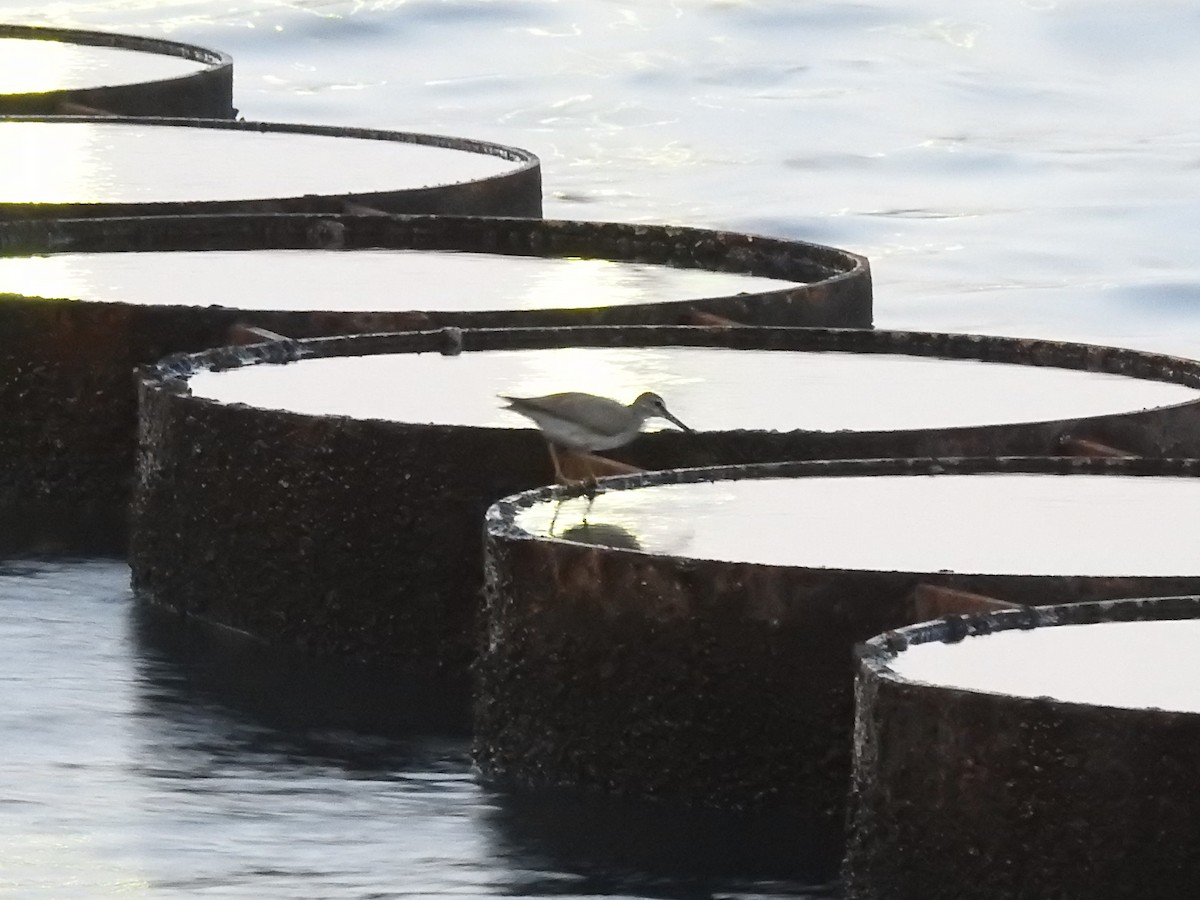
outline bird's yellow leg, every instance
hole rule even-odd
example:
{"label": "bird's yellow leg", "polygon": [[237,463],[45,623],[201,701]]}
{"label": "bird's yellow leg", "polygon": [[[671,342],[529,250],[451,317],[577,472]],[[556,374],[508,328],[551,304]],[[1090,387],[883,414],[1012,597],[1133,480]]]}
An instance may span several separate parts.
{"label": "bird's yellow leg", "polygon": [[555,478],[557,483],[565,485],[569,485],[572,483],[564,474],[561,467],[556,447],[552,442],[547,442],[547,444],[554,468]]}
{"label": "bird's yellow leg", "polygon": [[570,478],[563,469],[559,449],[551,442],[546,442],[554,465],[556,482],[568,487],[583,488],[589,498],[594,498],[597,484],[595,472],[592,461],[595,458],[588,454],[570,453],[571,460],[577,460],[579,465],[585,469],[587,475],[581,479]]}
{"label": "bird's yellow leg", "polygon": [[587,509],[590,510],[591,506],[596,494],[597,486],[597,480],[592,462],[592,457],[589,455],[584,461],[587,474],[586,478],[577,483],[583,487],[585,496],[587,496],[589,501]]}

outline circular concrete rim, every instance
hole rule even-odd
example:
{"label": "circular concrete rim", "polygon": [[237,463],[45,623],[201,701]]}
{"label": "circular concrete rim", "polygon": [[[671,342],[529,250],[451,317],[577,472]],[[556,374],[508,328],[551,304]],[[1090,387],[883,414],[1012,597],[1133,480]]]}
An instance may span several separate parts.
{"label": "circular concrete rim", "polygon": [[[692,297],[592,309],[680,308],[718,300],[758,299],[767,301],[786,298],[794,292],[864,281],[869,292],[870,266],[865,257],[834,247],[803,241],[686,226],[483,216],[395,215],[303,213],[211,213],[194,215],[0,220],[0,256],[49,255],[95,252],[202,252],[227,249],[256,250],[321,248],[323,236],[344,249],[450,250],[522,257],[561,258],[578,255],[581,243],[598,245],[590,258],[635,263],[650,255],[678,268],[738,272],[794,282],[778,289],[715,297]],[[713,261],[711,268],[670,251],[682,242]],[[500,308],[472,313],[514,314],[525,311]],[[579,307],[527,311],[532,313],[571,312]],[[405,228],[386,230],[380,223],[385,219]]]}
{"label": "circular concrete rim", "polygon": [[[186,392],[185,380],[197,371],[236,368],[254,364],[295,362],[302,359],[412,352],[440,352],[446,356],[479,350],[556,349],[570,347],[712,347],[728,351],[833,351],[966,359],[1092,371],[1200,387],[1200,361],[1126,349],[1040,340],[946,333],[885,331],[858,329],[787,327],[708,327],[652,325],[509,328],[444,328],[439,330],[384,333],[282,341],[245,347],[223,347],[195,354],[171,356],[142,372],[152,390],[157,382],[174,382],[179,392]],[[887,435],[895,440],[934,435],[952,437],[990,430],[1049,428],[1068,423],[1080,427],[1124,417],[1183,416],[1193,419],[1200,414],[1200,398],[1173,404],[1136,410],[1117,410],[1097,416],[940,428],[847,432],[856,435]],[[728,435],[805,435],[836,436],[844,432],[807,431],[799,428],[787,432],[747,429],[723,431]],[[1173,455],[1158,451],[1147,461]],[[610,486],[617,489],[627,483],[616,479]],[[673,477],[666,473],[652,477],[666,479]],[[422,423],[404,423],[417,428]],[[483,426],[461,426],[469,430]]]}
{"label": "circular concrete rim", "polygon": [[[599,479],[597,494],[675,484],[693,484],[746,479],[1005,474],[1101,475],[1151,477],[1200,477],[1200,459],[1006,456],[1002,457],[943,457],[811,460],[759,464],[662,470]],[[584,496],[580,487],[547,486],[504,498],[490,506],[485,516],[485,528],[489,537],[511,540],[570,543],[562,538],[533,534],[515,524],[518,513],[538,503]],[[798,565],[786,567],[812,572],[845,573],[909,577],[918,580],[931,574],[926,571],[900,571],[865,568],[845,569]],[[640,550],[603,546],[608,553],[675,559],[685,565],[691,558]],[[1053,575],[1021,575],[1022,580],[1060,586],[1065,578],[1076,577],[1066,573]]]}
{"label": "circular concrete rim", "polygon": [[[914,690],[948,692],[967,695],[978,695],[1029,703],[1035,698],[982,689],[930,684],[901,676],[891,665],[899,655],[912,646],[938,642],[948,644],[957,643],[969,637],[984,636],[1000,632],[1072,625],[1200,619],[1200,595],[1177,595],[1173,596],[1130,598],[1028,607],[991,612],[946,616],[933,621],[915,624],[884,633],[856,646],[855,653],[859,667],[873,676]],[[1083,708],[1128,709],[1078,701],[1039,698],[1036,702]],[[1200,713],[1171,711],[1170,716],[1200,716]],[[1147,710],[1131,710],[1140,714]]]}
{"label": "circular concrete rim", "polygon": [[107,201],[102,203],[71,202],[46,204],[4,202],[0,206],[12,209],[35,208],[42,206],[57,208],[119,207],[127,205],[145,209],[174,208],[182,204],[199,212],[243,202],[298,202],[312,196],[351,197],[366,204],[375,198],[397,193],[409,194],[461,186],[479,186],[496,184],[540,170],[540,159],[532,152],[521,148],[475,139],[433,134],[339,126],[208,118],[142,116],[68,115],[13,115],[0,117],[0,123],[20,123],[125,125],[173,128],[199,128],[267,133],[281,133],[406,143],[492,156],[517,164],[512,170],[467,181],[449,182],[391,191],[349,192],[287,197],[261,197],[226,200]]}
{"label": "circular concrete rim", "polygon": [[[187,43],[129,34],[48,26],[0,23],[0,38],[9,38],[52,41],[90,46],[103,46],[177,57],[205,64],[209,68],[232,66],[232,56],[225,52]],[[177,81],[188,76],[164,79],[155,79],[153,83]],[[114,85],[96,85],[96,87],[110,87]],[[0,96],[20,96],[12,94],[0,94]]]}
{"label": "circular concrete rim", "polygon": [[58,96],[82,100],[102,91],[139,85],[152,85],[158,87],[174,87],[196,80],[198,76],[211,76],[215,73],[232,78],[233,57],[225,52],[187,43],[128,34],[47,26],[0,23],[0,38],[53,41],[90,46],[102,46],[160,55],[178,57],[203,64],[204,68],[194,73],[187,73],[173,77],[108,85],[102,84],[81,88],[51,90],[51,91],[0,94],[0,108],[7,104],[17,106],[24,102]]}
{"label": "circular concrete rim", "polygon": [[[251,365],[285,363],[311,358],[436,351],[447,355],[486,350],[553,349],[571,347],[712,347],[723,350],[842,352],[974,360],[1089,371],[1177,384],[1200,389],[1200,361],[1122,348],[1043,340],[951,333],[783,326],[742,327],[738,326],[606,325],[575,327],[473,328],[448,327],[434,330],[351,335],[281,341],[244,347],[222,347],[196,353],[171,356],[148,370],[151,378],[185,379],[199,371],[238,368]],[[1115,410],[1107,415],[1200,406],[1200,398],[1142,410]]]}

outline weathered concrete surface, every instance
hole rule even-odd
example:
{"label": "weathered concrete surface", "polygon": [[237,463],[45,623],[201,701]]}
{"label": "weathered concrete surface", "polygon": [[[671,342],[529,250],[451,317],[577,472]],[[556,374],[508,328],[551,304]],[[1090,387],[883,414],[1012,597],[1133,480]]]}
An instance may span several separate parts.
{"label": "weathered concrete surface", "polygon": [[[856,642],[916,621],[927,609],[931,586],[956,589],[1002,605],[1059,602],[1200,590],[1200,577],[1060,578],[1045,576],[975,576],[933,572],[854,571],[707,561],[535,538],[512,524],[521,508],[554,495],[547,488],[500,502],[488,512],[485,633],[476,667],[476,760],[486,778],[525,787],[568,786],[726,806],[803,809],[821,818],[813,831],[829,850],[824,863],[832,870],[839,863],[850,772]],[[1200,476],[1198,460],[1008,458],[814,461],[696,471],[657,472],[606,480],[605,489],[754,477],[1019,472]],[[911,742],[909,764],[921,758],[926,746]]]}
{"label": "weathered concrete surface", "polygon": [[28,93],[0,93],[0,115],[61,115],[93,109],[110,115],[180,117],[231,119],[237,114],[232,105],[233,61],[228,54],[185,43],[132,35],[52,27],[0,24],[0,38],[52,41],[80,45],[110,47],[132,51],[178,57],[202,64],[196,71],[175,77],[128,84],[106,85]]}
{"label": "weathered concrete surface", "polygon": [[1098,900],[1191,897],[1200,890],[1200,714],[1122,709],[941,688],[904,681],[888,668],[890,661],[910,643],[949,640],[1006,629],[1060,624],[1199,617],[1200,598],[1192,596],[1144,601],[1126,601],[953,618],[878,638],[862,648],[858,680],[855,758],[846,877],[847,897],[857,900],[1005,900],[1019,896]]}
{"label": "weathered concrete surface", "polygon": [[51,219],[78,217],[168,216],[213,213],[341,213],[363,209],[380,213],[407,214],[541,217],[542,194],[540,161],[531,151],[470,139],[385,130],[222,119],[166,119],[142,116],[51,116],[11,116],[8,121],[36,121],[50,125],[93,122],[108,125],[206,129],[339,137],[424,145],[497,157],[512,163],[511,170],[483,178],[428,187],[357,193],[309,194],[294,197],[174,202],[0,202],[0,219],[28,218]]}
{"label": "weathered concrete surface", "polygon": [[846,732],[850,714],[852,673],[849,647],[864,634],[903,618],[902,612],[865,592],[853,592],[849,575],[842,597],[797,589],[787,569],[746,565],[716,565],[561,543],[548,553],[541,544],[492,538],[489,545],[486,649],[477,664],[476,759],[487,778],[509,786],[587,788],[633,796],[728,808],[802,811],[808,818],[805,843],[823,847],[825,872],[835,868],[840,848],[847,761],[835,736]]}
{"label": "weathered concrete surface", "polygon": [[[190,307],[46,300],[0,295],[0,394],[0,549],[119,553],[125,550],[136,416],[133,370],[175,352],[190,352],[227,343],[233,326],[252,325],[293,337],[459,326],[517,326],[607,324],[678,324],[703,311],[749,323],[871,325],[871,282],[866,260],[842,251],[804,243],[698,229],[539,220],[439,217],[264,215],[0,221],[0,251],[7,255],[141,250],[334,248],[347,251],[377,247],[488,252],[522,256],[583,256],[770,275],[806,283],[767,293],[585,309],[461,311],[331,312],[245,311],[221,307]],[[515,484],[513,490],[540,483],[532,480]]]}

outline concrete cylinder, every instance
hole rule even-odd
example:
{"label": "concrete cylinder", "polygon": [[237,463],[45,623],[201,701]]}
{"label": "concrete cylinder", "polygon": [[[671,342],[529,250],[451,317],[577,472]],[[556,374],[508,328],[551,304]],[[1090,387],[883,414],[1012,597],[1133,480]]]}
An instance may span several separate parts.
{"label": "concrete cylinder", "polygon": [[[953,601],[990,609],[1197,590],[1200,573],[1176,547],[1156,561],[1155,539],[1128,547],[1123,559],[1105,541],[1112,502],[1138,520],[1157,513],[1164,489],[1200,496],[1197,460],[962,458],[957,459],[839,460],[658,472],[605,480],[594,500],[547,488],[505,499],[488,510],[484,640],[476,668],[476,760],[486,778],[526,787],[573,787],[727,807],[802,810],[814,817],[808,833],[832,871],[840,858],[851,763],[855,643],[929,617],[932,605]],[[1097,546],[1092,572],[1079,572],[1075,555],[1046,546],[1034,568],[1022,569],[1025,541],[1045,543],[1044,531],[1067,534],[1054,510],[1095,491],[1097,504],[1081,507],[1070,542]],[[885,837],[901,815],[925,822],[920,790],[933,774],[899,799],[887,778],[872,787],[873,827]],[[920,839],[883,845],[872,858],[880,872],[900,871],[918,854],[933,872],[941,856],[933,846],[916,855]],[[953,738],[938,756],[929,741],[901,738],[894,767],[954,765]],[[976,489],[992,492],[990,507],[1013,510],[1003,544],[1013,564],[966,565],[1001,536]],[[999,742],[1017,761],[1023,746],[1014,732]],[[903,728],[908,707],[897,708],[887,727]],[[896,547],[925,566],[895,562]],[[899,500],[883,502],[895,482]],[[942,487],[963,487],[960,501]],[[920,725],[933,733],[941,718]]]}
{"label": "concrete cylinder", "polygon": [[1107,900],[1114,898],[1193,896],[1200,887],[1200,753],[1200,718],[1194,657],[1200,597],[1181,596],[1089,603],[953,617],[888,633],[867,642],[859,651],[853,787],[845,895],[856,900],[1043,897]]}
{"label": "concrete cylinder", "polygon": [[[233,60],[228,54],[194,45],[148,37],[54,27],[0,24],[0,40],[10,43],[6,66],[19,65],[11,59],[16,40],[25,42],[30,65],[36,66],[38,52],[57,44],[63,51],[85,57],[90,52],[99,54],[113,69],[103,70],[97,58],[90,61],[97,70],[84,83],[70,84],[50,82],[0,93],[0,115],[62,115],[96,113],[111,115],[181,117],[232,119],[237,114],[232,104]],[[180,61],[180,74],[149,76],[138,74],[138,60],[160,63],[165,57]],[[115,61],[123,56],[128,60],[125,72]]]}

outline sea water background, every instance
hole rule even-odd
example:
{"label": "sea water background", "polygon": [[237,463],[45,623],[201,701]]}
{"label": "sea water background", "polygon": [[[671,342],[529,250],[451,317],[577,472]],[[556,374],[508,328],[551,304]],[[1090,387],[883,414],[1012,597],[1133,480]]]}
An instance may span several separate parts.
{"label": "sea water background", "polygon": [[[235,56],[235,103],[246,118],[438,132],[513,143],[543,158],[547,216],[714,226],[831,243],[870,256],[876,279],[876,325],[1085,340],[1195,356],[1200,350],[1200,132],[1195,92],[1200,80],[1200,7],[1186,0],[999,0],[918,2],[437,0],[333,2],[120,0],[2,1],[0,20],[145,33],[211,45]],[[361,725],[380,682],[309,679],[285,660],[246,667],[240,651],[152,623],[130,603],[123,564],[57,561],[0,567],[0,893],[16,897],[405,897],[448,894],[694,896],[805,895],[801,836],[744,823],[649,819],[643,811],[519,802],[484,790],[472,777],[463,723],[421,715],[383,734]],[[334,696],[323,706],[311,700],[327,686]]]}
{"label": "sea water background", "polygon": [[770,233],[835,244],[870,256],[877,285],[877,325],[1077,339],[1196,355],[1199,350],[1200,133],[1195,92],[1200,76],[1200,8],[1186,0],[982,0],[968,5],[942,0],[895,2],[511,0],[394,0],[182,2],[175,0],[65,0],[49,4],[2,0],[3,19],[148,33],[220,47],[235,56],[235,103],[246,118],[428,131],[494,140],[530,148],[543,158],[547,217],[684,223]]}

